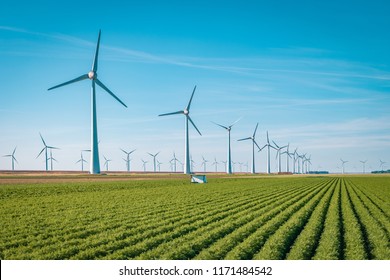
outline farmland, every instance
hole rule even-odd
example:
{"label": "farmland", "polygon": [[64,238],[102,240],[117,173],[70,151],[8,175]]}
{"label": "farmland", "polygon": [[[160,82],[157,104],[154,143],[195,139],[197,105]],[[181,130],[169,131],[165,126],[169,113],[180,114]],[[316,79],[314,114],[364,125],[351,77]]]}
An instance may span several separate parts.
{"label": "farmland", "polygon": [[261,177],[245,176],[225,178],[210,177],[208,184],[200,185],[190,184],[188,178],[181,176],[167,176],[153,180],[122,178],[118,180],[60,180],[46,180],[41,178],[18,180],[0,178],[0,259],[7,259],[373,259],[390,260],[390,177],[381,175],[364,176],[299,176]]}

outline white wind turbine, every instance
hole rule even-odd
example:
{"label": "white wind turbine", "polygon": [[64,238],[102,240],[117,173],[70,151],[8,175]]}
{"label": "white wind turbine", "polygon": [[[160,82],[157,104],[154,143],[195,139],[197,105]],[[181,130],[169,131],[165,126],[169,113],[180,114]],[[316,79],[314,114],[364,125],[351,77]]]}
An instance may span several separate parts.
{"label": "white wind turbine", "polygon": [[241,118],[240,118],[234,122],[234,123],[229,126],[224,126],[220,124],[213,122],[215,124],[227,130],[228,132],[228,142],[227,159],[227,165],[226,172],[227,174],[231,174],[232,173],[231,156],[231,129]]}
{"label": "white wind turbine", "polygon": [[81,164],[81,170],[83,173],[84,169],[84,163],[88,163],[87,162],[83,157],[83,154],[81,150],[81,155],[80,159],[76,162],[76,164],[80,162]]}
{"label": "white wind turbine", "polygon": [[290,159],[292,154],[293,156],[293,154],[289,152],[289,147],[290,143],[289,145],[288,143],[286,151],[282,152],[282,154],[286,154],[286,172],[290,173],[288,172],[290,172],[290,168],[289,157]]}
{"label": "white wind turbine", "polygon": [[362,163],[363,167],[363,174],[365,174],[365,165],[367,161],[368,160],[363,160],[365,161],[359,161]]}
{"label": "white wind turbine", "polygon": [[267,148],[267,174],[270,174],[271,173],[270,160],[270,148],[272,148],[276,150],[276,148],[271,145],[269,141],[269,135],[267,130],[267,142],[261,149],[261,150],[265,148],[266,146]]}
{"label": "white wind turbine", "polygon": [[345,163],[349,162],[347,161],[345,161],[342,159],[339,160],[342,162],[342,174],[346,173],[345,172]]}
{"label": "white wind turbine", "polygon": [[142,163],[144,172],[146,172],[146,163],[148,163],[148,161],[144,161],[142,158],[141,160],[143,164]]}
{"label": "white wind turbine", "polygon": [[281,147],[277,145],[275,141],[272,141],[276,147],[277,152],[276,157],[277,159],[278,157],[278,171],[279,173],[282,172],[281,167],[281,150],[287,147],[287,145]]}
{"label": "white wind turbine", "polygon": [[380,168],[382,172],[383,170],[383,166],[387,163],[381,160],[380,161]]}
{"label": "white wind turbine", "polygon": [[201,166],[204,166],[204,172],[206,172],[206,163],[209,161],[207,160],[202,156],[202,161]]}
{"label": "white wind turbine", "polygon": [[258,126],[258,123],[257,123],[253,134],[252,136],[244,138],[237,140],[238,141],[251,140],[252,142],[252,174],[256,173],[255,168],[255,144],[261,152],[262,149],[259,146],[255,140],[255,137]]}
{"label": "white wind turbine", "polygon": [[51,90],[57,88],[83,80],[90,79],[92,83],[91,92],[91,140],[91,155],[90,174],[99,174],[100,172],[99,154],[98,149],[98,140],[97,123],[96,100],[95,83],[108,93],[120,103],[127,108],[127,106],[111,91],[97,78],[98,58],[101,32],[99,29],[99,34],[94,58],[92,68],[89,72],[69,81],[50,88],[47,90]]}
{"label": "white wind turbine", "polygon": [[43,152],[44,150],[45,152],[45,170],[48,171],[48,159],[49,161],[48,154],[48,149],[60,149],[52,146],[48,146],[44,140],[40,132],[40,136],[42,141],[44,145],[44,147],[40,152],[36,158],[38,158]]}
{"label": "white wind turbine", "polygon": [[189,115],[191,103],[196,89],[196,86],[195,86],[192,93],[191,97],[188,103],[188,104],[184,110],[173,112],[171,113],[161,114],[158,116],[163,116],[179,114],[183,114],[185,117],[185,151],[184,170],[184,174],[190,174],[191,172],[191,166],[189,148],[189,127],[188,122],[192,122],[191,123],[200,135],[202,134],[200,132],[192,120]]}
{"label": "white wind turbine", "polygon": [[157,155],[161,152],[159,152],[155,154],[148,153],[149,155],[153,157],[154,171],[155,173],[156,171],[156,159]]}
{"label": "white wind turbine", "polygon": [[18,162],[15,157],[16,147],[15,147],[12,153],[12,154],[2,156],[5,157],[10,157],[11,159],[12,167],[12,171],[14,171],[14,165],[15,161],[17,164]]}
{"label": "white wind turbine", "polygon": [[47,159],[50,160],[50,168],[52,172],[53,170],[53,159],[55,162],[59,162],[53,157],[52,153],[52,149],[50,149],[50,157]]}
{"label": "white wind turbine", "polygon": [[160,168],[163,163],[158,160],[157,159],[157,163],[158,171],[161,172],[161,168]]}
{"label": "white wind turbine", "polygon": [[214,159],[214,163],[213,161],[212,165],[215,165],[215,171],[217,174],[218,170],[218,164],[219,164],[217,160],[216,159],[215,157]]}
{"label": "white wind turbine", "polygon": [[104,166],[106,166],[106,171],[109,171],[109,162],[113,160],[109,159],[108,159],[104,156],[103,156],[105,160]]}
{"label": "white wind turbine", "polygon": [[126,162],[126,166],[127,172],[130,172],[130,160],[131,162],[130,155],[137,149],[131,150],[133,151],[128,152],[122,149],[119,149],[126,154],[126,159],[123,160]]}
{"label": "white wind turbine", "polygon": [[173,170],[176,174],[177,168],[177,162],[180,161],[176,158],[175,151],[173,154],[173,157],[170,161],[173,165],[174,170]]}

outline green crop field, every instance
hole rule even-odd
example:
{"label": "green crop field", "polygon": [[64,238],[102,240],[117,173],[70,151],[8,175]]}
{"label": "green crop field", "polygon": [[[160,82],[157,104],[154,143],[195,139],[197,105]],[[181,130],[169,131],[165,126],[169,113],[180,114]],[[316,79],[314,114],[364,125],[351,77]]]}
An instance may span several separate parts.
{"label": "green crop field", "polygon": [[51,181],[8,183],[0,184],[0,259],[7,259],[369,259],[390,260],[390,176],[364,176],[303,176],[210,178],[208,184],[190,184],[188,179],[129,180],[115,181],[104,180],[64,182]]}

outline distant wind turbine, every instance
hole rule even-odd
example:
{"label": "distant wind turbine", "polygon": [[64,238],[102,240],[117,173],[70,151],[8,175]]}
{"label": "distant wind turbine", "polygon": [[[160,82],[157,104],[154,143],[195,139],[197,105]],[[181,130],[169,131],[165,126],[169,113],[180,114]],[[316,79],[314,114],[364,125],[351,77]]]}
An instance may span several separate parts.
{"label": "distant wind turbine", "polygon": [[155,154],[148,153],[149,155],[153,157],[154,171],[155,173],[156,171],[156,159],[157,155],[161,152],[159,152]]}
{"label": "distant wind turbine", "polygon": [[213,122],[214,124],[223,128],[227,130],[228,132],[228,142],[227,159],[227,169],[225,168],[227,174],[231,174],[232,173],[231,152],[231,129],[241,118],[240,118],[234,122],[234,123],[229,126],[224,126],[220,124]]}
{"label": "distant wind turbine", "polygon": [[262,150],[259,146],[255,140],[255,137],[258,126],[258,123],[257,123],[253,134],[252,136],[244,138],[237,140],[238,141],[251,140],[252,142],[252,171],[251,171],[253,174],[256,173],[255,168],[255,145],[257,146],[259,150]]}
{"label": "distant wind turbine", "polygon": [[99,154],[98,149],[98,142],[97,121],[96,104],[96,100],[95,83],[108,93],[120,103],[127,108],[127,106],[111,91],[97,78],[98,61],[98,57],[100,41],[101,32],[99,29],[99,34],[94,58],[91,71],[87,73],[69,81],[50,88],[47,90],[51,90],[57,88],[80,81],[87,79],[90,79],[92,83],[91,92],[91,105],[92,109],[91,114],[91,155],[90,174],[99,174],[100,172]]}
{"label": "distant wind turbine", "polygon": [[83,153],[81,151],[81,158],[75,163],[78,164],[76,163],[81,163],[81,170],[83,173],[84,169],[84,163],[88,163],[87,162],[83,157]]}
{"label": "distant wind turbine", "polygon": [[184,110],[173,112],[171,113],[161,114],[158,116],[163,116],[179,114],[183,114],[185,117],[185,151],[184,170],[184,174],[190,174],[191,172],[191,166],[189,148],[189,135],[188,122],[192,122],[191,123],[200,135],[202,134],[200,132],[192,120],[189,115],[191,103],[196,89],[196,86],[195,86],[192,93],[191,97],[188,103],[188,104]]}
{"label": "distant wind turbine", "polygon": [[347,161],[345,161],[342,159],[339,160],[342,162],[342,174],[346,173],[345,172],[345,163],[349,162]]}
{"label": "distant wind turbine", "polygon": [[206,163],[209,161],[207,160],[202,156],[202,160],[203,158],[201,166],[204,166],[204,172],[206,172]]}
{"label": "distant wind turbine", "polygon": [[387,163],[381,160],[380,161],[380,168],[382,172],[383,170],[383,166]]}
{"label": "distant wind turbine", "polygon": [[286,172],[290,172],[290,166],[289,159],[292,157],[290,156],[294,154],[290,153],[289,148],[290,143],[289,145],[288,143],[286,151],[282,152],[282,154],[286,154]]}
{"label": "distant wind turbine", "polygon": [[17,164],[18,162],[15,157],[16,148],[18,147],[15,147],[12,153],[12,154],[2,156],[5,157],[10,157],[11,159],[12,167],[12,171],[14,171],[14,165],[15,161]]}
{"label": "distant wind turbine", "polygon": [[271,173],[270,162],[270,148],[272,148],[276,150],[277,149],[270,144],[268,130],[267,132],[267,142],[261,149],[261,150],[265,148],[266,146],[267,148],[267,173],[269,174]]}
{"label": "distant wind turbine", "polygon": [[50,160],[50,168],[52,172],[53,170],[53,159],[55,162],[59,162],[53,157],[52,153],[52,149],[50,149],[50,158],[47,160]]}
{"label": "distant wind turbine", "polygon": [[142,158],[141,161],[143,162],[142,166],[143,164],[143,169],[145,173],[146,171],[146,163],[148,163],[148,161],[144,161]]}
{"label": "distant wind turbine", "polygon": [[281,150],[287,147],[287,145],[285,146],[281,146],[283,147],[278,146],[275,141],[272,141],[276,147],[277,152],[276,157],[277,159],[278,157],[278,171],[279,173],[282,172],[281,167]]}
{"label": "distant wind turbine", "polygon": [[365,163],[368,161],[366,160],[362,161],[359,161],[362,163],[363,167],[363,174],[365,174]]}
{"label": "distant wind turbine", "polygon": [[45,152],[45,170],[48,171],[48,159],[49,161],[48,154],[48,149],[59,149],[59,148],[51,146],[48,146],[42,136],[41,133],[39,133],[42,141],[44,145],[44,147],[40,152],[36,158],[38,158],[43,152],[44,150]]}
{"label": "distant wind turbine", "polygon": [[212,165],[215,165],[215,172],[218,172],[218,164],[219,164],[217,160],[216,159],[215,157],[214,159],[214,163],[213,161]]}
{"label": "distant wind turbine", "polygon": [[103,156],[105,160],[104,166],[106,166],[106,171],[109,171],[109,162],[113,160],[109,159],[108,159],[104,156]]}
{"label": "distant wind turbine", "polygon": [[160,168],[163,163],[158,160],[157,159],[157,163],[158,171],[161,172],[161,169]]}
{"label": "distant wind turbine", "polygon": [[127,172],[130,172],[130,154],[131,154],[137,149],[131,150],[133,151],[128,152],[122,149],[119,149],[126,154],[126,158],[125,160],[126,164]]}
{"label": "distant wind turbine", "polygon": [[173,172],[175,172],[176,174],[177,170],[177,162],[180,161],[176,158],[175,151],[173,154],[173,158],[169,161],[173,164],[173,169],[174,167]]}

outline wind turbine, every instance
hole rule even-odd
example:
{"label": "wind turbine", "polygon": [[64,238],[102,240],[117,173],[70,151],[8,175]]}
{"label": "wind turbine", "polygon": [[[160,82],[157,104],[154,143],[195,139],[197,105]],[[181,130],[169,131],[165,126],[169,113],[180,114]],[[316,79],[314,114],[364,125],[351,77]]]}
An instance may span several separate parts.
{"label": "wind turbine", "polygon": [[161,163],[158,159],[157,162],[158,171],[161,172],[160,166],[162,165],[162,161]]}
{"label": "wind turbine", "polygon": [[204,166],[204,172],[206,172],[206,163],[209,161],[207,160],[202,156],[202,160],[203,158],[201,165],[202,166]]}
{"label": "wind turbine", "polygon": [[83,173],[84,169],[84,163],[88,163],[87,162],[83,157],[83,153],[81,151],[81,157],[76,163],[76,164],[80,162],[81,164],[81,170]]}
{"label": "wind turbine", "polygon": [[258,126],[258,123],[257,123],[253,134],[252,136],[244,138],[237,140],[238,141],[251,140],[252,142],[252,174],[256,173],[255,170],[255,145],[259,148],[260,152],[262,150],[259,146],[255,140],[255,137]]}
{"label": "wind turbine", "polygon": [[345,163],[349,162],[347,161],[345,161],[342,159],[339,160],[342,162],[342,173],[343,175],[345,171],[344,167]]}
{"label": "wind turbine", "polygon": [[154,172],[156,172],[156,156],[161,152],[159,152],[155,154],[148,153],[149,155],[153,157],[154,168]]}
{"label": "wind turbine", "polygon": [[40,152],[36,158],[38,158],[43,152],[44,150],[45,152],[45,170],[48,171],[48,159],[49,161],[48,154],[48,149],[60,149],[55,147],[49,146],[47,145],[42,136],[41,133],[39,133],[42,141],[44,145],[44,147]]}
{"label": "wind turbine", "polygon": [[96,100],[95,83],[108,93],[120,103],[127,108],[127,106],[111,91],[97,78],[98,62],[98,57],[100,41],[101,32],[99,29],[99,34],[94,58],[91,71],[67,82],[58,85],[50,88],[47,90],[51,90],[57,88],[80,81],[87,79],[90,79],[92,83],[91,92],[91,108],[92,106],[91,115],[91,155],[90,174],[99,174],[100,172],[99,154],[98,149],[98,140],[97,123]]}
{"label": "wind turbine", "polygon": [[365,174],[365,163],[368,161],[366,160],[362,161],[359,161],[362,163],[363,167],[363,174]]}
{"label": "wind turbine", "polygon": [[172,163],[173,162],[174,171],[176,174],[177,168],[177,162],[180,161],[176,158],[175,151],[173,154],[173,158],[169,161]]}
{"label": "wind turbine", "polygon": [[240,118],[234,122],[234,123],[229,126],[224,126],[220,124],[213,122],[214,124],[223,128],[227,130],[228,132],[228,143],[227,160],[227,167],[226,172],[227,174],[231,174],[232,173],[231,156],[231,129],[241,118]]}
{"label": "wind turbine", "polygon": [[51,148],[50,151],[50,158],[47,159],[50,160],[50,168],[52,172],[53,170],[53,160],[57,162],[58,162],[54,157],[53,159],[52,150]]}
{"label": "wind turbine", "polygon": [[191,103],[196,89],[196,86],[195,86],[192,93],[191,97],[188,103],[188,104],[184,110],[173,112],[171,113],[161,114],[158,116],[163,116],[179,114],[183,114],[185,117],[185,151],[184,170],[184,174],[190,174],[191,172],[191,166],[189,150],[189,135],[188,122],[190,121],[199,134],[200,136],[201,134],[200,132],[192,120],[189,115]]}
{"label": "wind turbine", "polygon": [[15,148],[12,153],[12,154],[2,156],[5,157],[11,157],[12,167],[12,171],[14,171],[14,165],[15,161],[17,164],[18,162],[15,157],[16,147]]}
{"label": "wind turbine", "polygon": [[382,172],[383,170],[384,163],[385,164],[387,163],[381,160],[380,161],[380,168]]}
{"label": "wind turbine", "polygon": [[289,157],[290,159],[292,154],[293,156],[293,154],[289,152],[289,147],[290,143],[289,145],[288,143],[286,151],[282,152],[282,154],[286,154],[286,172],[290,173],[288,172],[290,172],[290,168]]}
{"label": "wind turbine", "polygon": [[128,152],[122,149],[119,149],[126,154],[126,158],[125,160],[126,164],[127,172],[130,172],[130,154],[131,154],[137,149],[131,150],[133,151]]}
{"label": "wind turbine", "polygon": [[104,156],[103,156],[105,160],[104,166],[106,166],[106,171],[110,170],[109,169],[109,162],[113,160],[109,159],[108,159]]}
{"label": "wind turbine", "polygon": [[224,169],[227,170],[227,161],[221,161],[224,165]]}
{"label": "wind turbine", "polygon": [[293,171],[294,175],[296,172],[297,174],[296,163],[298,159],[298,155],[297,150],[299,148],[296,148],[294,152],[293,154],[292,152],[293,158]]}
{"label": "wind turbine", "polygon": [[269,135],[267,130],[267,142],[261,149],[261,150],[265,148],[266,146],[267,148],[267,173],[269,174],[271,173],[270,169],[271,171],[270,164],[270,148],[277,149],[271,145],[269,141]]}
{"label": "wind turbine", "polygon": [[216,159],[215,157],[214,159],[214,163],[213,161],[212,165],[215,165],[215,171],[217,174],[218,170],[218,164],[219,164],[217,160]]}
{"label": "wind turbine", "polygon": [[144,161],[143,159],[140,160],[143,162],[143,167],[145,173],[146,171],[146,163],[148,163],[148,161]]}
{"label": "wind turbine", "polygon": [[278,171],[280,174],[281,170],[281,151],[282,149],[287,147],[287,145],[285,146],[281,146],[283,147],[278,146],[275,141],[272,141],[276,147],[277,152],[276,157],[277,159],[278,157]]}

